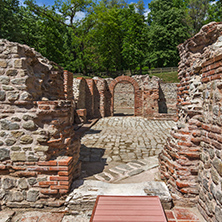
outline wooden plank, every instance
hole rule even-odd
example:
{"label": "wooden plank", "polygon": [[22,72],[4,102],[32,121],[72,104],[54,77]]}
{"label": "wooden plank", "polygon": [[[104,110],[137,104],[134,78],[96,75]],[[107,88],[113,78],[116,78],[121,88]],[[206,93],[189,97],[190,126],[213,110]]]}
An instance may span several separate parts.
{"label": "wooden plank", "polygon": [[119,221],[124,222],[166,222],[166,220],[162,217],[164,216],[129,216],[131,217],[127,216],[95,216],[93,220],[93,222],[115,222]]}
{"label": "wooden plank", "polygon": [[99,205],[101,204],[97,205],[97,211],[98,209],[105,210],[109,209],[112,210],[126,210],[124,209],[132,210],[143,210],[152,211],[157,209],[157,207],[155,206],[151,206],[147,207],[147,205],[143,206],[139,205],[140,206],[130,205],[131,206],[127,205]]}
{"label": "wooden plank", "polygon": [[145,211],[141,211],[133,210],[135,211],[130,210],[132,211],[126,210],[120,210],[122,211],[117,210],[113,211],[114,210],[99,210],[97,209],[95,213],[96,216],[106,215],[107,216],[113,216],[117,215],[119,216],[123,215],[128,216],[162,216],[162,212],[158,210],[154,211],[149,211],[143,210]]}
{"label": "wooden plank", "polygon": [[101,200],[102,201],[99,201],[98,205],[108,205],[106,204],[110,205],[114,204],[117,205],[124,205],[122,204],[131,205],[138,205],[136,204],[140,205],[153,206],[157,206],[160,205],[156,202],[153,202],[153,203],[149,201],[141,201],[141,202],[137,200],[138,201],[123,201],[125,200],[119,201],[107,201],[109,200],[105,201]]}
{"label": "wooden plank", "polygon": [[160,201],[159,197],[139,196],[98,196],[96,202],[90,222],[113,222],[117,221],[128,222],[165,222],[167,221]]}

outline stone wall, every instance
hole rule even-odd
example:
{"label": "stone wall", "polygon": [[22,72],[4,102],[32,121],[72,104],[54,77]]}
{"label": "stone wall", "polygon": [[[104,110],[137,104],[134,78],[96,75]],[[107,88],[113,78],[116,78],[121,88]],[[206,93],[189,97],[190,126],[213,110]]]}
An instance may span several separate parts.
{"label": "stone wall", "polygon": [[114,90],[114,113],[119,113],[130,114],[134,115],[134,89],[133,85],[127,82],[122,82],[117,84]]}
{"label": "stone wall", "polygon": [[166,145],[160,156],[160,160],[162,179],[166,179],[167,184],[171,191],[175,204],[186,206],[191,205],[197,205],[200,211],[208,222],[214,221],[218,222],[222,222],[222,127],[221,107],[222,97],[222,23],[217,23],[213,22],[203,27],[199,33],[184,43],[178,46],[180,54],[181,60],[179,64],[179,74],[180,84],[178,84],[178,119],[176,127],[171,132],[171,136],[168,140]]}
{"label": "stone wall", "polygon": [[13,207],[41,207],[45,205],[58,205],[62,203],[56,200],[69,191],[70,185],[74,177],[78,176],[80,169],[78,161],[79,156],[80,142],[75,138],[75,134],[73,129],[74,113],[74,107],[72,84],[73,78],[71,73],[65,71],[55,63],[49,61],[27,46],[9,42],[5,40],[0,40],[0,148],[0,197],[1,205]]}
{"label": "stone wall", "polygon": [[[125,76],[120,76],[115,79],[103,79],[96,77],[89,79],[78,78],[74,80],[74,91],[77,110],[77,115],[83,109],[85,109],[87,114],[87,119],[114,115],[114,109],[120,113],[131,114],[137,116],[141,116],[149,118],[170,118],[176,114],[176,84],[159,84],[159,78],[155,77],[150,78],[149,75],[138,75],[133,77]],[[165,116],[160,115],[164,109]]]}
{"label": "stone wall", "polygon": [[159,109],[159,113],[164,113],[175,114],[177,109],[176,105],[177,101],[177,83],[160,83],[159,94],[159,99],[158,103]]}

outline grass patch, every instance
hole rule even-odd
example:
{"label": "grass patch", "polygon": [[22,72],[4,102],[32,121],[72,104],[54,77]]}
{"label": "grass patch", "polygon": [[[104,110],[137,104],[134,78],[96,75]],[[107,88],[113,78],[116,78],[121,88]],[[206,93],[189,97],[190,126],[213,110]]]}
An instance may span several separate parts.
{"label": "grass patch", "polygon": [[[179,83],[178,74],[177,72],[167,72],[165,73],[154,73],[150,74],[149,73],[150,77],[155,76],[159,77],[164,83]],[[80,77],[82,77],[86,79],[90,79],[94,77],[95,76],[86,76],[79,74],[80,75],[76,75],[72,76],[75,78]],[[102,76],[104,77],[100,77],[103,78],[111,78],[108,76]]]}
{"label": "grass patch", "polygon": [[78,75],[73,75],[73,78],[76,78],[81,77],[85,79],[90,79],[94,77],[89,76],[85,76],[80,74]]}
{"label": "grass patch", "polygon": [[169,72],[165,73],[156,73],[150,74],[150,77],[155,76],[159,77],[164,83],[179,83],[178,74],[178,72]]}

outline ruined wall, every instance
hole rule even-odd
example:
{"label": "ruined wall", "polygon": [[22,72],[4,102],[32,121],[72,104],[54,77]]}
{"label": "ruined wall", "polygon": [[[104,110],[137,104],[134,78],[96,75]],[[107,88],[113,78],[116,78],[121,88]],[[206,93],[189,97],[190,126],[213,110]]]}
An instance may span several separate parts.
{"label": "ruined wall", "polygon": [[159,99],[158,103],[159,109],[159,113],[163,113],[176,114],[177,106],[176,108],[177,98],[177,83],[160,83],[159,94]]}
{"label": "ruined wall", "polygon": [[151,78],[150,79],[149,75],[135,75],[137,76],[131,76],[137,81],[142,92],[142,100],[141,104],[142,110],[142,116],[147,117],[155,117],[159,112],[158,102],[159,98],[159,83],[160,79],[159,78],[154,76]]}
{"label": "ruined wall", "polygon": [[[160,79],[157,77],[150,78],[149,75],[137,75],[132,77],[126,76],[120,76],[115,79],[110,78],[104,79],[96,77],[89,79],[78,78],[74,80],[74,89],[75,99],[77,106],[77,115],[84,112],[80,109],[85,109],[87,114],[88,119],[104,117],[105,116],[112,116],[115,109],[117,113],[122,113],[151,118],[171,118],[176,112],[176,84],[159,84]],[[164,112],[167,115],[159,115]]]}
{"label": "ruined wall", "polygon": [[180,84],[178,84],[178,119],[176,127],[171,132],[171,136],[168,140],[166,145],[160,156],[160,160],[162,179],[165,179],[171,191],[174,203],[185,206],[190,205],[197,205],[203,215],[209,222],[213,221],[222,222],[222,216],[222,157],[221,153],[222,147],[222,121],[221,117],[222,85],[222,23],[214,23],[204,26],[198,34],[184,43],[178,46],[180,54],[181,60],[179,64],[179,74]]}
{"label": "ruined wall", "polygon": [[49,61],[27,46],[9,42],[5,40],[0,40],[0,148],[0,195],[1,205],[6,205],[12,207],[41,207],[45,205],[58,205],[62,202],[51,201],[50,197],[57,198],[68,192],[73,178],[79,175],[80,166],[78,162],[80,143],[75,137],[73,128],[74,112],[74,106],[72,84],[73,77],[71,73],[65,71],[55,63]]}
{"label": "ruined wall", "polygon": [[134,90],[133,85],[127,82],[122,82],[117,84],[114,90],[114,113],[121,113],[130,114],[134,115]]}

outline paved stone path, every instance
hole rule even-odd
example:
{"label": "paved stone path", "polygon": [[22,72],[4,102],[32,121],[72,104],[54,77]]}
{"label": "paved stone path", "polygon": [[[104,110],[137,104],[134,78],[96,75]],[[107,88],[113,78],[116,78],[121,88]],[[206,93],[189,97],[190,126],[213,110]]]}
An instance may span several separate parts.
{"label": "paved stone path", "polygon": [[[92,179],[112,183],[120,181],[126,178],[131,177],[158,166],[158,162],[157,158],[150,158],[153,157],[157,157],[161,150],[162,150],[171,128],[174,126],[174,122],[170,120],[150,120],[139,117],[107,117],[99,120],[81,139],[82,146],[81,147],[80,158],[83,163],[83,169],[82,178],[87,179]],[[94,171],[91,169],[96,168]]]}
{"label": "paved stone path", "polygon": [[150,120],[139,117],[107,117],[99,120],[85,135],[82,139],[81,156],[81,161],[100,161],[102,157],[108,163],[112,161],[128,162],[133,160],[140,159],[151,156],[158,155],[162,149],[164,145],[169,134],[170,129],[174,126],[174,122],[169,120],[170,121],[162,120]]}

